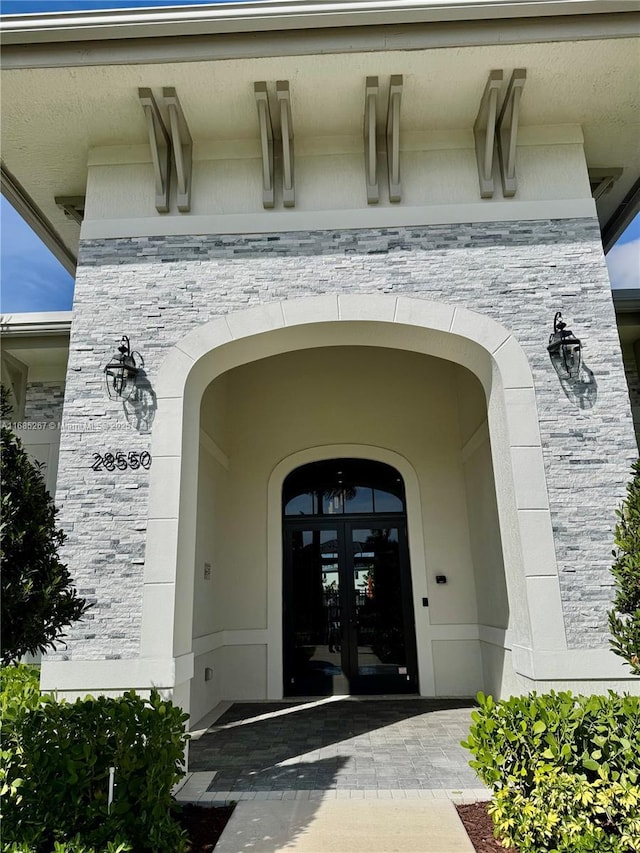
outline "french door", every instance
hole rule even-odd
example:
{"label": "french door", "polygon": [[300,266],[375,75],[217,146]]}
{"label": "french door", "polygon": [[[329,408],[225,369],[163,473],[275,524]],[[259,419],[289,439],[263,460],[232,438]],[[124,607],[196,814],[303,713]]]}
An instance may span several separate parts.
{"label": "french door", "polygon": [[400,513],[386,516],[380,514],[313,520],[284,518],[284,695],[302,695],[412,693],[418,691],[415,631],[405,515]]}

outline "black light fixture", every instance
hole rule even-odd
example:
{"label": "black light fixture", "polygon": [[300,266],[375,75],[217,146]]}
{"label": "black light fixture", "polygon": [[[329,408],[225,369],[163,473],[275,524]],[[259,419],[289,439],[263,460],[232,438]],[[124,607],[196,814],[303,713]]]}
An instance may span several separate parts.
{"label": "black light fixture", "polygon": [[563,321],[561,312],[556,312],[554,319],[554,330],[549,339],[549,344],[547,348],[556,371],[564,373],[564,378],[577,378],[580,372],[582,343],[571,330],[566,328],[567,324]]}
{"label": "black light fixture", "polygon": [[139,371],[133,353],[130,348],[130,342],[128,336],[122,336],[121,343],[118,349],[118,353],[113,356],[104,370],[107,389],[110,399],[127,401],[136,393],[136,378]]}

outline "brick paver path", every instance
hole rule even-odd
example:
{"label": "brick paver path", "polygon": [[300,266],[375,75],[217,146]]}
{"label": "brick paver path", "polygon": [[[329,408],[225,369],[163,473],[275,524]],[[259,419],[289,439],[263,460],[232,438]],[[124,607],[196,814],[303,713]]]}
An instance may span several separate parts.
{"label": "brick paver path", "polygon": [[189,771],[216,771],[209,791],[241,792],[323,790],[377,790],[478,788],[482,784],[468,765],[470,754],[459,745],[468,732],[472,702],[463,700],[443,700],[419,698],[379,699],[355,699],[350,697],[336,701],[313,703],[236,703],[202,736],[190,744]]}

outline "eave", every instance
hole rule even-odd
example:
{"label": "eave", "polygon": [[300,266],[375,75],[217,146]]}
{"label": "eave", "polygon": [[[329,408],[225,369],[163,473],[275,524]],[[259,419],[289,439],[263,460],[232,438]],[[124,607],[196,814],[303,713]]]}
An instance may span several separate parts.
{"label": "eave", "polygon": [[176,36],[202,34],[277,31],[331,27],[343,27],[451,21],[477,21],[493,19],[524,18],[626,12],[638,9],[638,4],[627,0],[447,0],[395,0],[391,3],[380,0],[329,0],[258,0],[253,2],[233,2],[209,5],[119,10],[90,11],[4,16],[2,24],[4,44],[29,44],[49,42],[140,37],[142,29],[145,37]]}
{"label": "eave", "polygon": [[[432,0],[400,0],[396,2],[319,2],[315,0],[260,0],[192,7],[8,16],[1,18],[4,72],[10,74],[24,69],[140,65],[313,55],[459,49],[469,47],[619,39],[637,35],[640,30],[640,3],[614,0],[492,0],[455,0],[449,3]],[[75,270],[75,240],[68,237],[69,222],[52,210],[43,213],[36,184],[32,187],[22,171],[15,177],[3,168],[3,192],[70,273]],[[620,184],[605,202],[607,214],[601,217],[605,250],[609,249],[640,207],[638,184],[639,170],[627,168]],[[63,180],[58,191],[61,195],[82,193],[81,183],[76,180],[67,186]],[[599,160],[596,165],[618,165]]]}

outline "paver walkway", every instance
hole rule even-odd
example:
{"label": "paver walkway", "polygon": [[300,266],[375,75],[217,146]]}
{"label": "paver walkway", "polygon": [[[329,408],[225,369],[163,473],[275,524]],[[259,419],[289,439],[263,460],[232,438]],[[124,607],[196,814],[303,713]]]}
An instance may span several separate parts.
{"label": "paver walkway", "polygon": [[216,771],[208,786],[208,792],[219,792],[215,799],[238,799],[273,797],[276,792],[334,792],[368,797],[376,791],[389,797],[432,789],[479,789],[483,787],[475,773],[468,765],[469,755],[459,743],[467,735],[473,703],[469,701],[416,698],[375,699],[333,696],[330,700],[268,703],[238,703],[231,706],[204,735],[190,743],[189,771]]}

